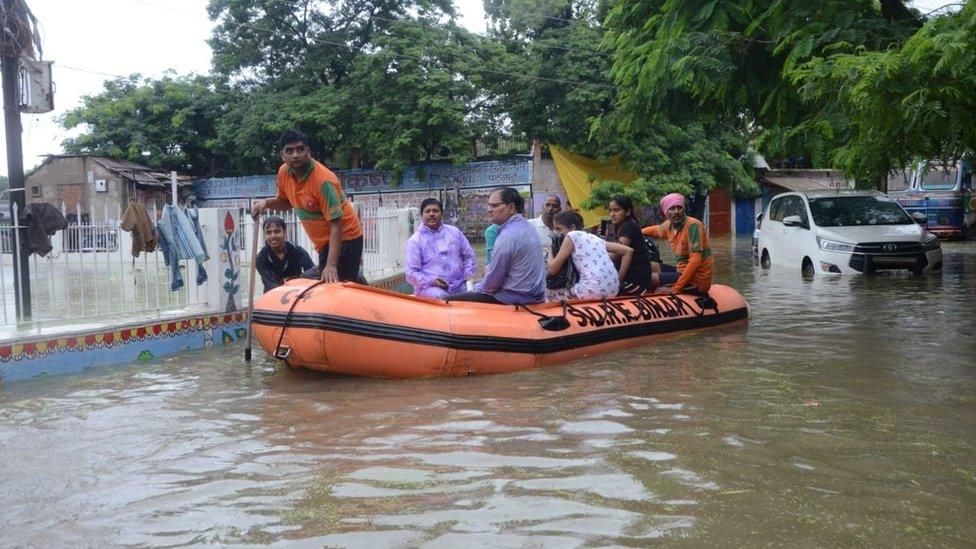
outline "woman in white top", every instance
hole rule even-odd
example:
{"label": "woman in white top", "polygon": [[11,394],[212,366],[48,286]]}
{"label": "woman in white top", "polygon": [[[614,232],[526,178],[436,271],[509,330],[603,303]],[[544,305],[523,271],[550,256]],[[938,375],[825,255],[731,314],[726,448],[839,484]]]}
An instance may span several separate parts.
{"label": "woman in white top", "polygon": [[[574,299],[594,299],[615,297],[619,289],[619,281],[625,276],[633,257],[633,249],[620,243],[607,242],[595,235],[582,231],[584,219],[575,211],[563,211],[554,216],[554,227],[557,232],[565,237],[558,253],[549,264],[548,271],[551,276],[560,272],[566,261],[571,259],[580,276],[579,281],[567,290],[550,291],[549,300]],[[621,256],[620,272],[616,270],[608,252]]]}

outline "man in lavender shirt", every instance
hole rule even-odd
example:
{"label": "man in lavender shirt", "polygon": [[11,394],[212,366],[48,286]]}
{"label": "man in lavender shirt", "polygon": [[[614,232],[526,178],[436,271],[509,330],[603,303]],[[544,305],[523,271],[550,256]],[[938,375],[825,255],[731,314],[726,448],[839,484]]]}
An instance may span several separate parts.
{"label": "man in lavender shirt", "polygon": [[440,201],[434,198],[426,198],[420,205],[422,224],[406,243],[405,273],[406,279],[414,288],[414,296],[435,299],[445,299],[448,295],[464,292],[466,282],[474,276],[477,264],[475,253],[463,233],[455,227],[443,223],[443,209]]}
{"label": "man in lavender shirt", "polygon": [[524,200],[517,190],[507,187],[495,191],[490,195],[488,203],[490,221],[500,227],[483,280],[475,286],[475,291],[449,297],[447,301],[471,301],[487,303],[514,304],[538,303],[545,300],[545,282],[546,266],[540,253],[538,233],[523,216]]}

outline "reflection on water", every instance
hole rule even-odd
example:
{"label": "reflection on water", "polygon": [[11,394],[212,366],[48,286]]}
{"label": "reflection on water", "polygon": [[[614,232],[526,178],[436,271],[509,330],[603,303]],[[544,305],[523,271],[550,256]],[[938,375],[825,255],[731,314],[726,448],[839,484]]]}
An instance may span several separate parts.
{"label": "reflection on water", "polygon": [[543,370],[508,375],[446,380],[378,381],[331,377],[284,368],[263,357],[245,366],[237,348],[190,353],[155,364],[15,385],[0,396],[0,533],[5,545],[144,545],[270,543],[328,546],[516,547],[645,546],[659,539],[685,544],[964,545],[976,538],[971,509],[976,508],[976,281],[976,251],[971,243],[947,246],[946,273],[934,277],[820,278],[804,281],[796,271],[764,271],[752,265],[747,242],[719,243],[724,261],[716,277],[741,289],[751,304],[751,325],[673,337],[655,346]]}

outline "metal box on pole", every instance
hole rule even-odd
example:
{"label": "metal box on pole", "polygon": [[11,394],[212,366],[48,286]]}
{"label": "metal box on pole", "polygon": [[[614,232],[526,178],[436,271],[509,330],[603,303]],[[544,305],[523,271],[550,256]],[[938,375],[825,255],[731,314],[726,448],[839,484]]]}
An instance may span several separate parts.
{"label": "metal box on pole", "polygon": [[25,56],[19,59],[19,82],[20,86],[19,101],[20,112],[31,113],[46,113],[54,110],[52,70],[53,61],[34,60]]}

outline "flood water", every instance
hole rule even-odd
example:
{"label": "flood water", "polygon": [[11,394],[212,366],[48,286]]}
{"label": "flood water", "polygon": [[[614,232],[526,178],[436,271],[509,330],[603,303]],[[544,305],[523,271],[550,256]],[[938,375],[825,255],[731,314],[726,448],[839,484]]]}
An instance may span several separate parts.
{"label": "flood water", "polygon": [[243,544],[382,547],[587,547],[667,545],[966,546],[976,537],[976,244],[947,244],[945,273],[926,277],[894,276],[802,279],[798,271],[763,271],[753,265],[746,242],[715,241],[720,261],[715,280],[738,287],[752,306],[749,325],[678,336],[652,346],[542,370],[478,378],[389,381],[331,377],[279,366],[260,353],[250,366],[241,361],[241,347],[193,352],[156,363],[15,384],[0,393],[0,537],[4,546]]}

